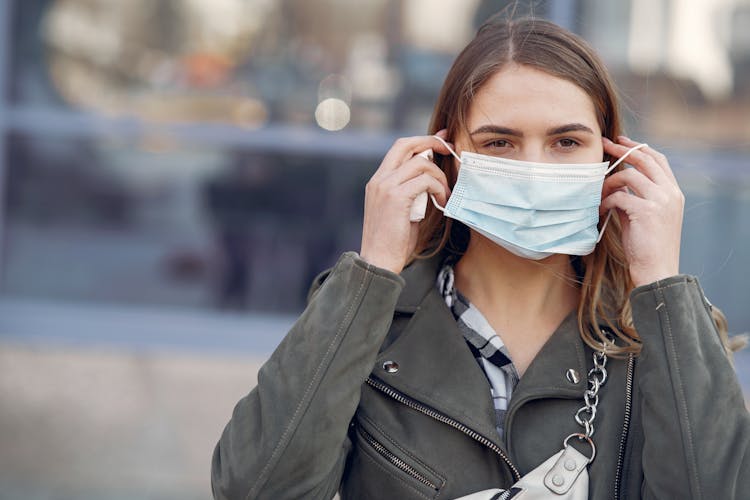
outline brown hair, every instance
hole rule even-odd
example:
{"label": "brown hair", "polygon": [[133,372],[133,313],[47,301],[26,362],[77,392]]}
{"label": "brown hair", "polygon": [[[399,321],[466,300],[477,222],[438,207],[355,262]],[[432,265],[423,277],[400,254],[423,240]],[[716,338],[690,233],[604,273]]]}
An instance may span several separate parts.
{"label": "brown hair", "polygon": [[[532,18],[513,20],[500,19],[496,16],[485,23],[456,59],[447,76],[437,101],[429,129],[430,135],[447,128],[449,138],[456,138],[459,132],[467,132],[467,119],[473,96],[494,75],[509,63],[528,66],[573,83],[586,92],[592,99],[603,136],[614,139],[621,134],[620,114],[614,85],[605,66],[590,46],[578,36],[550,22]],[[621,242],[621,228],[617,217],[612,217],[608,227],[593,253],[582,257],[572,257],[572,262],[579,276],[581,293],[578,310],[579,331],[584,341],[594,349],[606,342],[610,354],[618,356],[640,352],[640,340],[633,325],[629,295],[634,286]],[[429,257],[445,249],[461,255],[468,243],[469,229],[461,223],[444,217],[430,204],[425,219],[420,226],[415,258]],[[451,157],[438,157],[437,162],[453,187],[456,180]],[[612,346],[602,330],[602,322],[618,337],[617,346]],[[726,328],[719,310],[714,308],[714,319],[726,337]]]}

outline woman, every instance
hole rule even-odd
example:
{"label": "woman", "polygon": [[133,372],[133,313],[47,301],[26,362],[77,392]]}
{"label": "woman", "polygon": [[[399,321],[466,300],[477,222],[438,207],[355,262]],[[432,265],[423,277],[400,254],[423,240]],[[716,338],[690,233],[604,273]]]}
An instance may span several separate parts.
{"label": "woman", "polygon": [[[346,254],[314,284],[307,309],[259,373],[257,387],[237,405],[213,455],[212,482],[215,498],[331,498],[338,490],[343,498],[454,498],[485,490],[506,489],[570,444],[585,454],[589,498],[736,498],[750,491],[748,456],[750,420],[714,320],[721,314],[708,303],[694,277],[678,274],[683,197],[664,155],[621,136],[616,98],[606,70],[592,50],[576,36],[546,21],[489,21],[458,57],[445,81],[429,131],[437,136],[404,138],[395,143],[368,184],[361,252]],[[425,190],[435,198],[422,222],[409,221],[413,203]],[[633,169],[619,165],[604,178],[604,161],[626,156]],[[437,165],[418,154],[430,148],[437,154]]]}

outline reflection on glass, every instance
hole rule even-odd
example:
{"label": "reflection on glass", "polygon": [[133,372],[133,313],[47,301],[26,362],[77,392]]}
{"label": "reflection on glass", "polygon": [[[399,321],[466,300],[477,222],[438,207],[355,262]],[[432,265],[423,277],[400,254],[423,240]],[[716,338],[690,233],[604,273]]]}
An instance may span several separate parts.
{"label": "reflection on glass", "polygon": [[314,275],[332,264],[340,252],[356,248],[359,238],[364,183],[370,174],[372,161],[289,156],[238,151],[197,149],[179,143],[154,153],[135,144],[67,140],[15,135],[10,140],[8,181],[13,187],[9,200],[3,293],[23,297],[283,312],[297,311],[302,307],[307,288]]}
{"label": "reflection on glass", "polygon": [[[42,74],[50,79],[50,88],[67,106],[107,116],[131,116],[151,122],[209,122],[232,123],[253,129],[275,122],[339,130],[347,126],[375,129],[408,128],[424,130],[438,86],[454,53],[471,33],[474,6],[458,2],[442,2],[415,33],[413,12],[425,3],[376,0],[361,2],[282,0],[225,0],[210,2],[191,0],[144,0],[120,1],[51,0],[40,14],[39,29],[47,56]],[[437,61],[438,65],[413,64],[406,55],[410,45]],[[26,85],[16,85],[16,93],[23,98],[30,98]],[[32,64],[20,57],[21,73]],[[429,99],[410,98],[427,91]],[[412,87],[426,81],[426,87]]]}
{"label": "reflection on glass", "polygon": [[146,119],[159,121],[214,120],[226,121],[239,100],[253,96],[252,89],[244,89],[233,79],[257,41],[261,27],[259,20],[273,8],[272,2],[241,0],[224,0],[208,3],[204,2],[165,0],[156,2],[145,0],[88,2],[71,0],[51,2],[43,21],[42,32],[50,51],[50,74],[57,90],[67,102],[75,106],[107,114],[117,115],[134,113]]}
{"label": "reflection on glass", "polygon": [[[485,17],[512,3],[516,15],[549,15],[567,5],[579,31],[609,58],[629,109],[628,133],[675,150],[719,143],[733,159],[747,153],[750,100],[750,44],[743,28],[750,9],[744,1],[699,2],[702,16],[676,8],[685,2],[599,2],[588,0],[566,2],[491,0],[364,0],[359,3],[339,0],[97,0],[15,0],[11,46],[12,111],[43,111],[17,124],[9,113],[8,175],[9,209],[3,289],[22,295],[209,307],[279,309],[298,307],[309,277],[330,263],[338,250],[357,248],[363,186],[384,151],[365,160],[341,158],[351,136],[378,141],[425,131],[440,83],[457,51]],[[696,58],[687,65],[670,49],[689,31],[697,48],[723,70],[696,73]],[[95,114],[94,126],[68,132],[68,115],[59,109]],[[714,153],[700,164],[712,175],[728,159]],[[633,56],[643,65],[633,68]]]}

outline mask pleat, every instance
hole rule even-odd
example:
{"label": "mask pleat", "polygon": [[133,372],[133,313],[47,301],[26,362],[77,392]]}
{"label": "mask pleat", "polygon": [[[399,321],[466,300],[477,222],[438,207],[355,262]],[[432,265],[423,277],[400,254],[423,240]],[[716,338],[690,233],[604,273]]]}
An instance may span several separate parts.
{"label": "mask pleat", "polygon": [[[601,202],[601,193],[608,163],[568,164],[535,163],[489,156],[463,151],[460,158],[461,165],[456,183],[444,211],[445,215],[460,221],[517,255],[526,258],[539,260],[553,254],[586,255],[592,252],[598,240],[599,206]],[[646,146],[640,145],[625,153],[619,162],[634,150]]]}

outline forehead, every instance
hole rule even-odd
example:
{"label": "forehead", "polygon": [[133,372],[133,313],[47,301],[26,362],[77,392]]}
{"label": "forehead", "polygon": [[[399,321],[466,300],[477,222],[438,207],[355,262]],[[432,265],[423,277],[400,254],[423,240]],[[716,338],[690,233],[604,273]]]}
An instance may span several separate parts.
{"label": "forehead", "polygon": [[576,122],[584,124],[601,133],[593,100],[581,87],[569,81],[531,67],[515,64],[509,64],[493,75],[476,93],[469,107],[468,124],[469,130],[485,124],[492,124],[532,129],[538,127],[546,128],[566,123]]}

